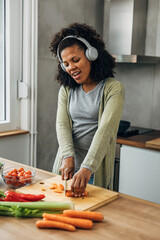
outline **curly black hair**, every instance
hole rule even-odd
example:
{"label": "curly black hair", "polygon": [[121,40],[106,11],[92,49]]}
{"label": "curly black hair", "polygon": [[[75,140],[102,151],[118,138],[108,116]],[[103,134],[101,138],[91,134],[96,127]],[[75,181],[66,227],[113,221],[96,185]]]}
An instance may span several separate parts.
{"label": "curly black hair", "polygon": [[[91,62],[91,71],[90,75],[92,80],[95,82],[99,82],[105,78],[114,77],[114,73],[113,69],[115,66],[115,58],[112,57],[105,48],[105,45],[99,34],[90,26],[84,23],[85,24],[79,23],[72,23],[74,24],[70,24],[67,28],[62,28],[60,32],[56,33],[52,38],[51,43],[49,48],[50,48],[51,53],[57,56],[57,47],[59,50],[59,56],[61,52],[64,48],[74,45],[75,44],[76,44],[85,51],[86,47],[83,43],[75,38],[68,38],[62,41],[61,40],[70,35],[72,35],[86,39],[90,44],[92,46],[96,48],[98,52],[98,58],[94,61]],[[79,85],[68,73],[63,70],[62,69],[60,64],[59,62],[58,69],[58,74],[56,75],[56,79],[61,85],[65,86],[69,86],[70,88],[74,88],[79,86]]]}

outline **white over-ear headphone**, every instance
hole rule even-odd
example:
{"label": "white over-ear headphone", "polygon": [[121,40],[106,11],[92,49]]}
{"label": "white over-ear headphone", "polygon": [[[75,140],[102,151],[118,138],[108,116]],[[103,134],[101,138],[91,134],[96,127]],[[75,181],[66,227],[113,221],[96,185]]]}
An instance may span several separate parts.
{"label": "white over-ear headphone", "polygon": [[[91,46],[88,41],[81,37],[79,37],[72,35],[70,35],[66,37],[61,40],[59,44],[65,39],[70,38],[75,38],[80,41],[84,43],[87,48],[85,54],[86,58],[90,61],[95,61],[98,57],[98,52],[96,48]],[[59,46],[58,44],[57,52],[57,56],[59,60],[61,67],[64,71],[66,71],[64,63],[63,63],[59,53]]]}

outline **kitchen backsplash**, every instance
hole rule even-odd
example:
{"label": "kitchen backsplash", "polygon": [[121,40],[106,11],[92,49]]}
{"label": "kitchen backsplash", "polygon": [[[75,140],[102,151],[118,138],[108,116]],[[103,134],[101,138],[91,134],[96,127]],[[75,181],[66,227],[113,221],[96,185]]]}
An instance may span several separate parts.
{"label": "kitchen backsplash", "polygon": [[116,76],[117,80],[121,81],[125,87],[125,103],[122,118],[123,120],[127,120],[131,122],[133,126],[136,126],[155,129],[160,130],[160,64],[117,64],[116,72],[117,72]]}

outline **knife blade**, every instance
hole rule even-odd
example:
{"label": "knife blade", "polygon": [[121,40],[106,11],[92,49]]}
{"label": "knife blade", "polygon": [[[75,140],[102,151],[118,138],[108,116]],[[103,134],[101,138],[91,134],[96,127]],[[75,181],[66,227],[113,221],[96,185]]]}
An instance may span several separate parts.
{"label": "knife blade", "polygon": [[65,180],[64,185],[64,193],[66,197],[67,187],[67,180]]}

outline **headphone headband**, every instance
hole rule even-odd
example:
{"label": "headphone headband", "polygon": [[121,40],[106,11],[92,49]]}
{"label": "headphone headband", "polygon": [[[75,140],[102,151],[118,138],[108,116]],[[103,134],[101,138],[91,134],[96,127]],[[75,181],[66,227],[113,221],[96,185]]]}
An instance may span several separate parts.
{"label": "headphone headband", "polygon": [[79,37],[75,35],[70,35],[68,36],[67,36],[61,40],[59,44],[58,45],[57,52],[57,56],[60,62],[62,62],[61,58],[59,54],[59,46],[62,41],[68,38],[74,38],[84,43],[87,48],[91,48],[91,46],[88,41],[81,37]]}
{"label": "headphone headband", "polygon": [[60,43],[64,40],[68,38],[74,38],[84,43],[87,48],[85,53],[86,57],[89,61],[95,61],[98,57],[98,52],[96,48],[91,46],[89,42],[85,39],[84,38],[73,35],[68,35],[70,36],[67,36],[60,41],[57,48],[57,56],[63,70],[66,71],[65,68],[64,64],[63,63],[59,53],[59,49]]}

